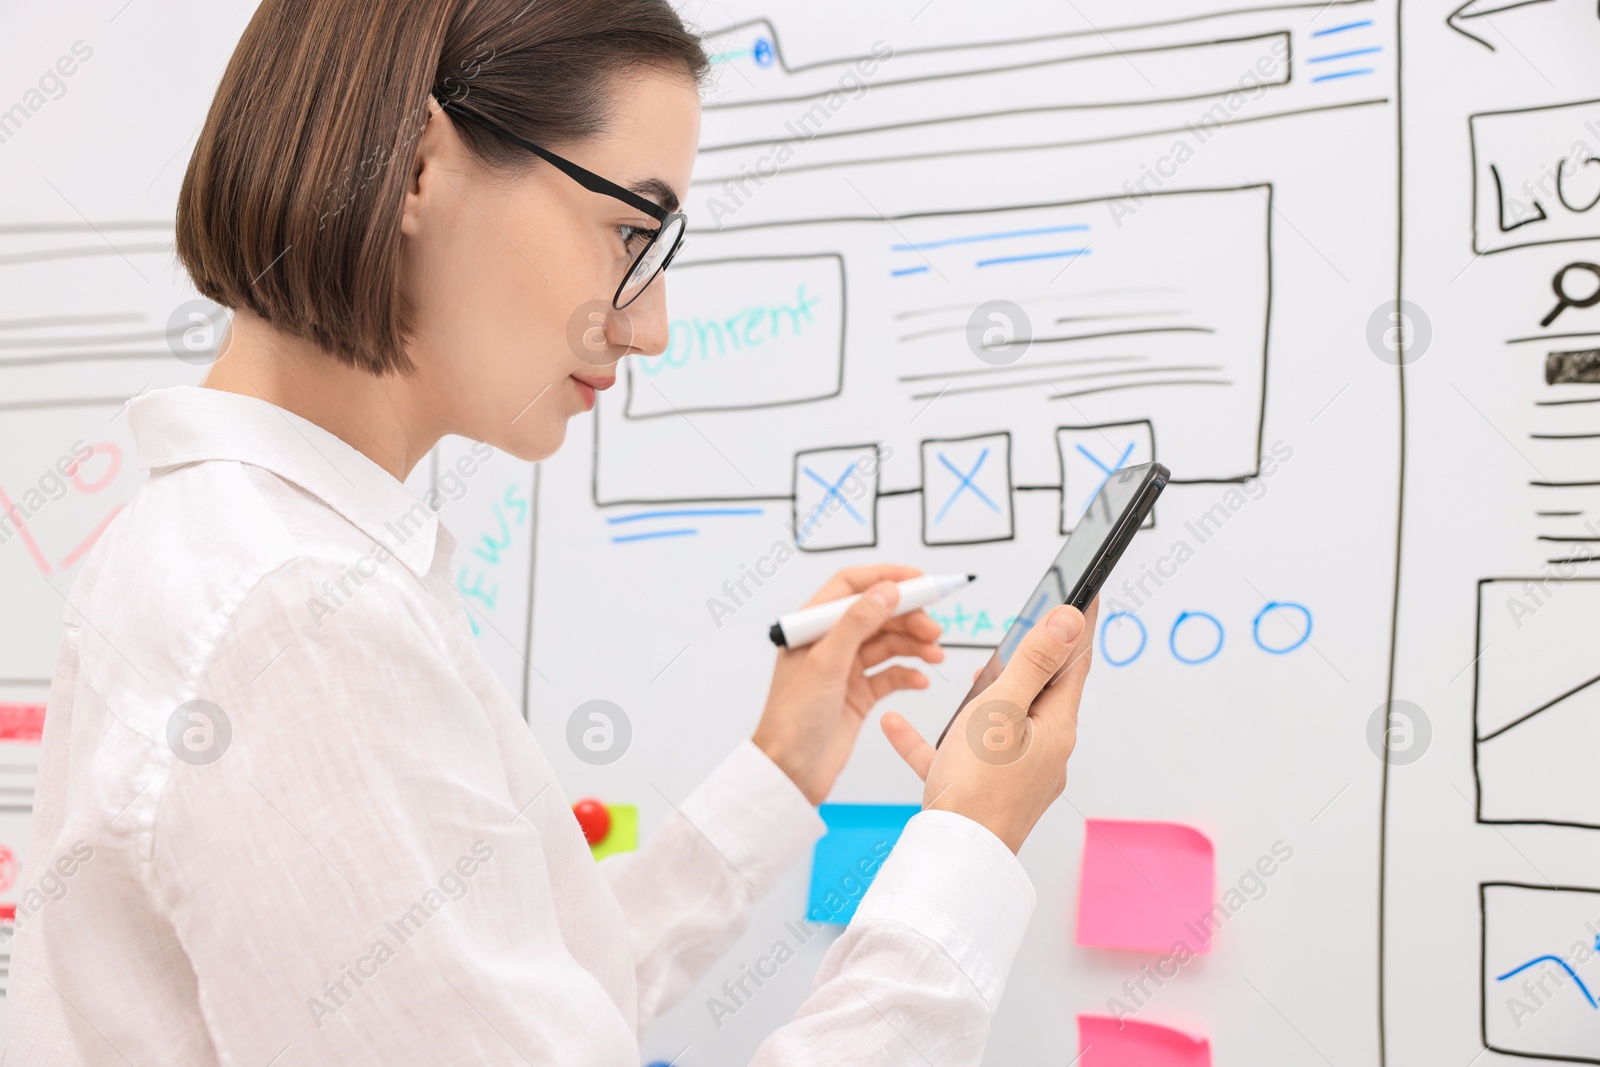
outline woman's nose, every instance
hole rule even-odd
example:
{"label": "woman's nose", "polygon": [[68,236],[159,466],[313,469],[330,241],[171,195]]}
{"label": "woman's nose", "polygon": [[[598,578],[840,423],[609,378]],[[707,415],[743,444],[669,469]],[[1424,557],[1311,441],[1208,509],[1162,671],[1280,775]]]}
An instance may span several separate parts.
{"label": "woman's nose", "polygon": [[664,272],[655,278],[637,298],[625,308],[615,312],[611,320],[615,331],[611,337],[613,345],[626,345],[638,354],[649,356],[660,355],[665,349],[669,335],[666,296],[666,276]]}

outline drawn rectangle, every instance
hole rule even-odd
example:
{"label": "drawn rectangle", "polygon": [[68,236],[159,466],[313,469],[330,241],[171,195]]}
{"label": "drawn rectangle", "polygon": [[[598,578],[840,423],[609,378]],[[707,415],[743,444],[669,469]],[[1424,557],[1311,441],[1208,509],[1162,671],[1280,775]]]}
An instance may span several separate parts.
{"label": "drawn rectangle", "polygon": [[[1600,99],[1551,106],[1480,113],[1469,116],[1473,173],[1473,250],[1481,255],[1515,248],[1587,240],[1600,236],[1600,141],[1592,131],[1600,126]],[[1575,154],[1576,147],[1586,149],[1582,158]]]}
{"label": "drawn rectangle", "polygon": [[1478,586],[1477,639],[1473,706],[1475,731],[1474,768],[1477,780],[1479,821],[1490,823],[1537,823],[1600,829],[1600,790],[1594,786],[1594,754],[1600,751],[1600,648],[1593,639],[1600,630],[1600,578],[1558,580],[1542,577],[1483,579]]}
{"label": "drawn rectangle", "polygon": [[1004,432],[957,439],[934,439],[921,442],[922,534],[924,544],[967,544],[1011,539],[1014,535],[1014,524],[1009,433]]}
{"label": "drawn rectangle", "polygon": [[[1060,533],[1070,533],[1106,480],[1116,471],[1128,466],[1151,462],[1156,459],[1153,426],[1147,419],[1133,422],[1092,426],[1067,426],[1056,428],[1056,439],[1061,471],[1061,502]],[[1153,509],[1143,523],[1141,528],[1154,528],[1155,514]]]}
{"label": "drawn rectangle", "polygon": [[637,419],[701,412],[761,408],[812,401],[836,395],[840,389],[844,355],[845,297],[843,258],[835,255],[757,257],[687,263],[672,271],[672,298],[667,347],[661,355],[627,361],[627,417]]}
{"label": "drawn rectangle", "polygon": [[1511,1055],[1600,1064],[1600,950],[1600,889],[1490,882],[1480,884],[1481,940],[1480,1013],[1483,1043],[1487,1049]]}
{"label": "drawn rectangle", "polygon": [[[602,394],[596,409],[595,501],[600,504],[783,499],[791,493],[793,452],[838,445],[838,427],[853,427],[856,439],[874,437],[892,448],[890,484],[912,485],[920,440],[1008,430],[1017,485],[1049,483],[1060,473],[1054,430],[1070,418],[1097,425],[1142,421],[1158,426],[1174,482],[1243,480],[1259,470],[1272,285],[1272,189],[1255,185],[971,210],[805,219],[743,225],[692,234],[697,251],[720,260],[751,255],[842,256],[849,308],[845,350],[872,356],[850,360],[838,395],[759,409],[688,411],[682,398],[662,390],[685,417],[629,418],[617,398]],[[1020,359],[999,366],[975,358],[964,334],[973,311],[994,298],[1015,300],[1032,320],[1031,342]]]}
{"label": "drawn rectangle", "polygon": [[879,456],[878,445],[869,444],[799,452],[794,455],[793,493],[794,509],[792,530],[798,548],[807,551],[822,551],[841,548],[873,546],[877,541],[876,516]]}

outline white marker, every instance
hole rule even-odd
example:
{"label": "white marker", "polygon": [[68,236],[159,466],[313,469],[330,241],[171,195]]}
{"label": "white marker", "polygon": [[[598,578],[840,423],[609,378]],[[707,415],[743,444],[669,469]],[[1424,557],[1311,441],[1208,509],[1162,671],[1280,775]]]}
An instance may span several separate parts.
{"label": "white marker", "polygon": [[[823,637],[862,596],[856,594],[782,616],[770,629],[769,635],[774,644],[781,647],[800,648]],[[947,574],[943,575],[927,575],[898,582],[900,599],[891,617],[899,617],[938,601],[950,593],[974,580],[977,576],[969,574]]]}

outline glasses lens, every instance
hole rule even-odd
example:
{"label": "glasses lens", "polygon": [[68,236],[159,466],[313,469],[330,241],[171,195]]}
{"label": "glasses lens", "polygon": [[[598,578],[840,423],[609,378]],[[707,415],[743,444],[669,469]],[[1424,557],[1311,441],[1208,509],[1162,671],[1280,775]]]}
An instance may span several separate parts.
{"label": "glasses lens", "polygon": [[620,308],[635,299],[662,269],[676,247],[685,227],[685,219],[681,216],[675,216],[663,224],[652,243],[647,247],[632,267],[618,294],[615,305]]}

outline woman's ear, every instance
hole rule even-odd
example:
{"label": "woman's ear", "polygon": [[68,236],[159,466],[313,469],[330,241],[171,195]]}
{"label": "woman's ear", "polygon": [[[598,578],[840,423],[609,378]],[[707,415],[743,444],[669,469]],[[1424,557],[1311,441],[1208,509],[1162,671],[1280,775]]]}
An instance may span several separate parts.
{"label": "woman's ear", "polygon": [[413,237],[420,235],[423,227],[423,178],[428,167],[437,163],[444,141],[456,135],[449,119],[431,93],[426,102],[427,117],[415,142],[409,165],[402,208],[401,230],[403,235]]}

